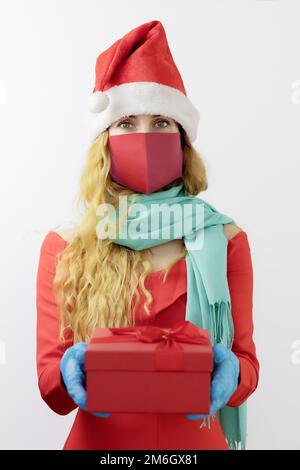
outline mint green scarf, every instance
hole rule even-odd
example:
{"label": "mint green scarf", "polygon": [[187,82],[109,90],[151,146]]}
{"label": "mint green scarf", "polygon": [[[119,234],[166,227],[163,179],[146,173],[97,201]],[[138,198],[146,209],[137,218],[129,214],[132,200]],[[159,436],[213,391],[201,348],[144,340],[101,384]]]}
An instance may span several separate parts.
{"label": "mint green scarf", "polygon": [[[223,224],[235,222],[232,218],[219,212],[204,200],[197,197],[187,196],[182,184],[169,189],[155,192],[149,195],[133,193],[127,197],[128,208],[131,204],[129,212],[124,215],[117,238],[112,238],[114,243],[125,246],[135,250],[144,250],[176,238],[182,238],[188,253],[186,257],[187,269],[187,302],[185,319],[200,327],[210,331],[212,345],[221,342],[228,348],[232,347],[234,330],[231,312],[231,303],[227,277],[227,240],[223,231]],[[247,411],[247,401],[237,407],[224,406],[217,414],[229,448],[234,450],[245,449],[246,443]],[[169,208],[173,206],[173,223],[171,217],[157,219],[157,215],[161,208],[161,204],[167,204]],[[203,419],[200,427],[210,425],[210,418],[215,419],[215,415]],[[120,205],[116,210],[117,220],[122,220]],[[202,217],[196,217],[196,210],[201,211]]]}

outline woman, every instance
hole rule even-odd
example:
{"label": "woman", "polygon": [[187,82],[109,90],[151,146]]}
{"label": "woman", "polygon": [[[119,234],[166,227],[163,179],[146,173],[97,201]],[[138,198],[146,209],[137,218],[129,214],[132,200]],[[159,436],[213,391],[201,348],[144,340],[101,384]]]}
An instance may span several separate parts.
{"label": "woman", "polygon": [[[47,233],[41,248],[37,281],[37,364],[40,393],[48,406],[62,416],[78,407],[76,418],[63,449],[230,449],[245,448],[246,429],[245,425],[246,399],[258,388],[259,364],[253,339],[252,300],[253,278],[250,249],[246,233],[230,218],[196,196],[207,187],[205,168],[201,158],[192,145],[197,133],[198,112],[187,97],[181,77],[170,52],[162,24],[158,21],[152,21],[135,28],[99,56],[96,65],[96,82],[90,104],[90,120],[93,140],[80,183],[80,196],[87,206],[83,220],[72,229],[58,228]],[[86,408],[84,356],[88,342],[95,327],[122,327],[147,324],[170,328],[183,318],[210,330],[213,345],[214,369],[212,376],[210,415],[119,413],[89,413]],[[125,196],[129,202],[144,202],[141,219],[153,215],[154,202],[163,202],[173,209],[177,202],[180,210],[186,203],[196,209],[201,205],[204,217],[201,221],[182,216],[192,224],[189,230],[178,224],[180,236],[175,236],[173,231],[169,239],[162,240],[163,228],[177,227],[164,217],[159,223],[159,238],[154,239],[152,229],[147,228],[147,241],[111,235],[105,237],[99,230],[99,206],[109,203],[113,208],[119,208],[120,196]],[[125,222],[139,222],[139,217],[133,210]],[[202,249],[197,245],[203,232],[205,236]],[[178,222],[183,214],[174,212],[174,221]],[[189,238],[192,232],[197,237]]]}

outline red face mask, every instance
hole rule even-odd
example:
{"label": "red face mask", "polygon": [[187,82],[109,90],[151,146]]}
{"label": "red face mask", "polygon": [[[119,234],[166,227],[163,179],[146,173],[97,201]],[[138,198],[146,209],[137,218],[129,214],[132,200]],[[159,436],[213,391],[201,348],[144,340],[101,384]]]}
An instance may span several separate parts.
{"label": "red face mask", "polygon": [[183,166],[183,151],[181,145],[180,132],[172,133],[150,132],[148,133],[132,133],[109,136],[108,143],[111,159],[111,164],[110,173],[113,180],[122,185],[134,191],[149,194],[162,188],[173,181],[182,176]]}

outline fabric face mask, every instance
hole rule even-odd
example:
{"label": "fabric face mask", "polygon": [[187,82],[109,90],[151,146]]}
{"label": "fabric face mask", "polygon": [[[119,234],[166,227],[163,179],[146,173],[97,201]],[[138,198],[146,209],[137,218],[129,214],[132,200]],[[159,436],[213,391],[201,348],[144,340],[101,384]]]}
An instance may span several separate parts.
{"label": "fabric face mask", "polygon": [[114,181],[134,191],[146,194],[149,194],[162,188],[178,178],[182,176],[183,166],[183,151],[181,145],[181,137],[180,132],[170,133],[150,132],[148,133],[132,133],[109,136],[108,143],[111,159],[110,175]]}

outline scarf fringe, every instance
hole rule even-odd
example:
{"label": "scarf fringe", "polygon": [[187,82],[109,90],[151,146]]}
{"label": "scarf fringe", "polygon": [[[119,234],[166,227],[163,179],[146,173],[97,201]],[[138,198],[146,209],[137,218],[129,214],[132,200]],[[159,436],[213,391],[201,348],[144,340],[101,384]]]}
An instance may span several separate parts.
{"label": "scarf fringe", "polygon": [[230,300],[226,301],[222,301],[213,304],[209,304],[210,318],[210,325],[211,341],[213,345],[217,343],[222,342],[226,347],[231,348],[233,340],[234,332],[233,322],[231,312],[231,304]]}
{"label": "scarf fringe", "polygon": [[232,439],[227,439],[226,437],[226,441],[231,451],[232,450],[245,450],[245,443],[244,445],[241,441],[237,441]]}
{"label": "scarf fringe", "polygon": [[[225,435],[225,439],[228,446],[230,450],[245,450],[245,444],[244,442],[243,444],[241,440],[238,441],[232,438],[226,437]],[[214,415],[206,417],[202,419],[201,418],[201,423],[199,427],[200,430],[204,427],[208,427],[209,430],[211,427],[211,419],[215,420],[217,413],[214,414]]]}

